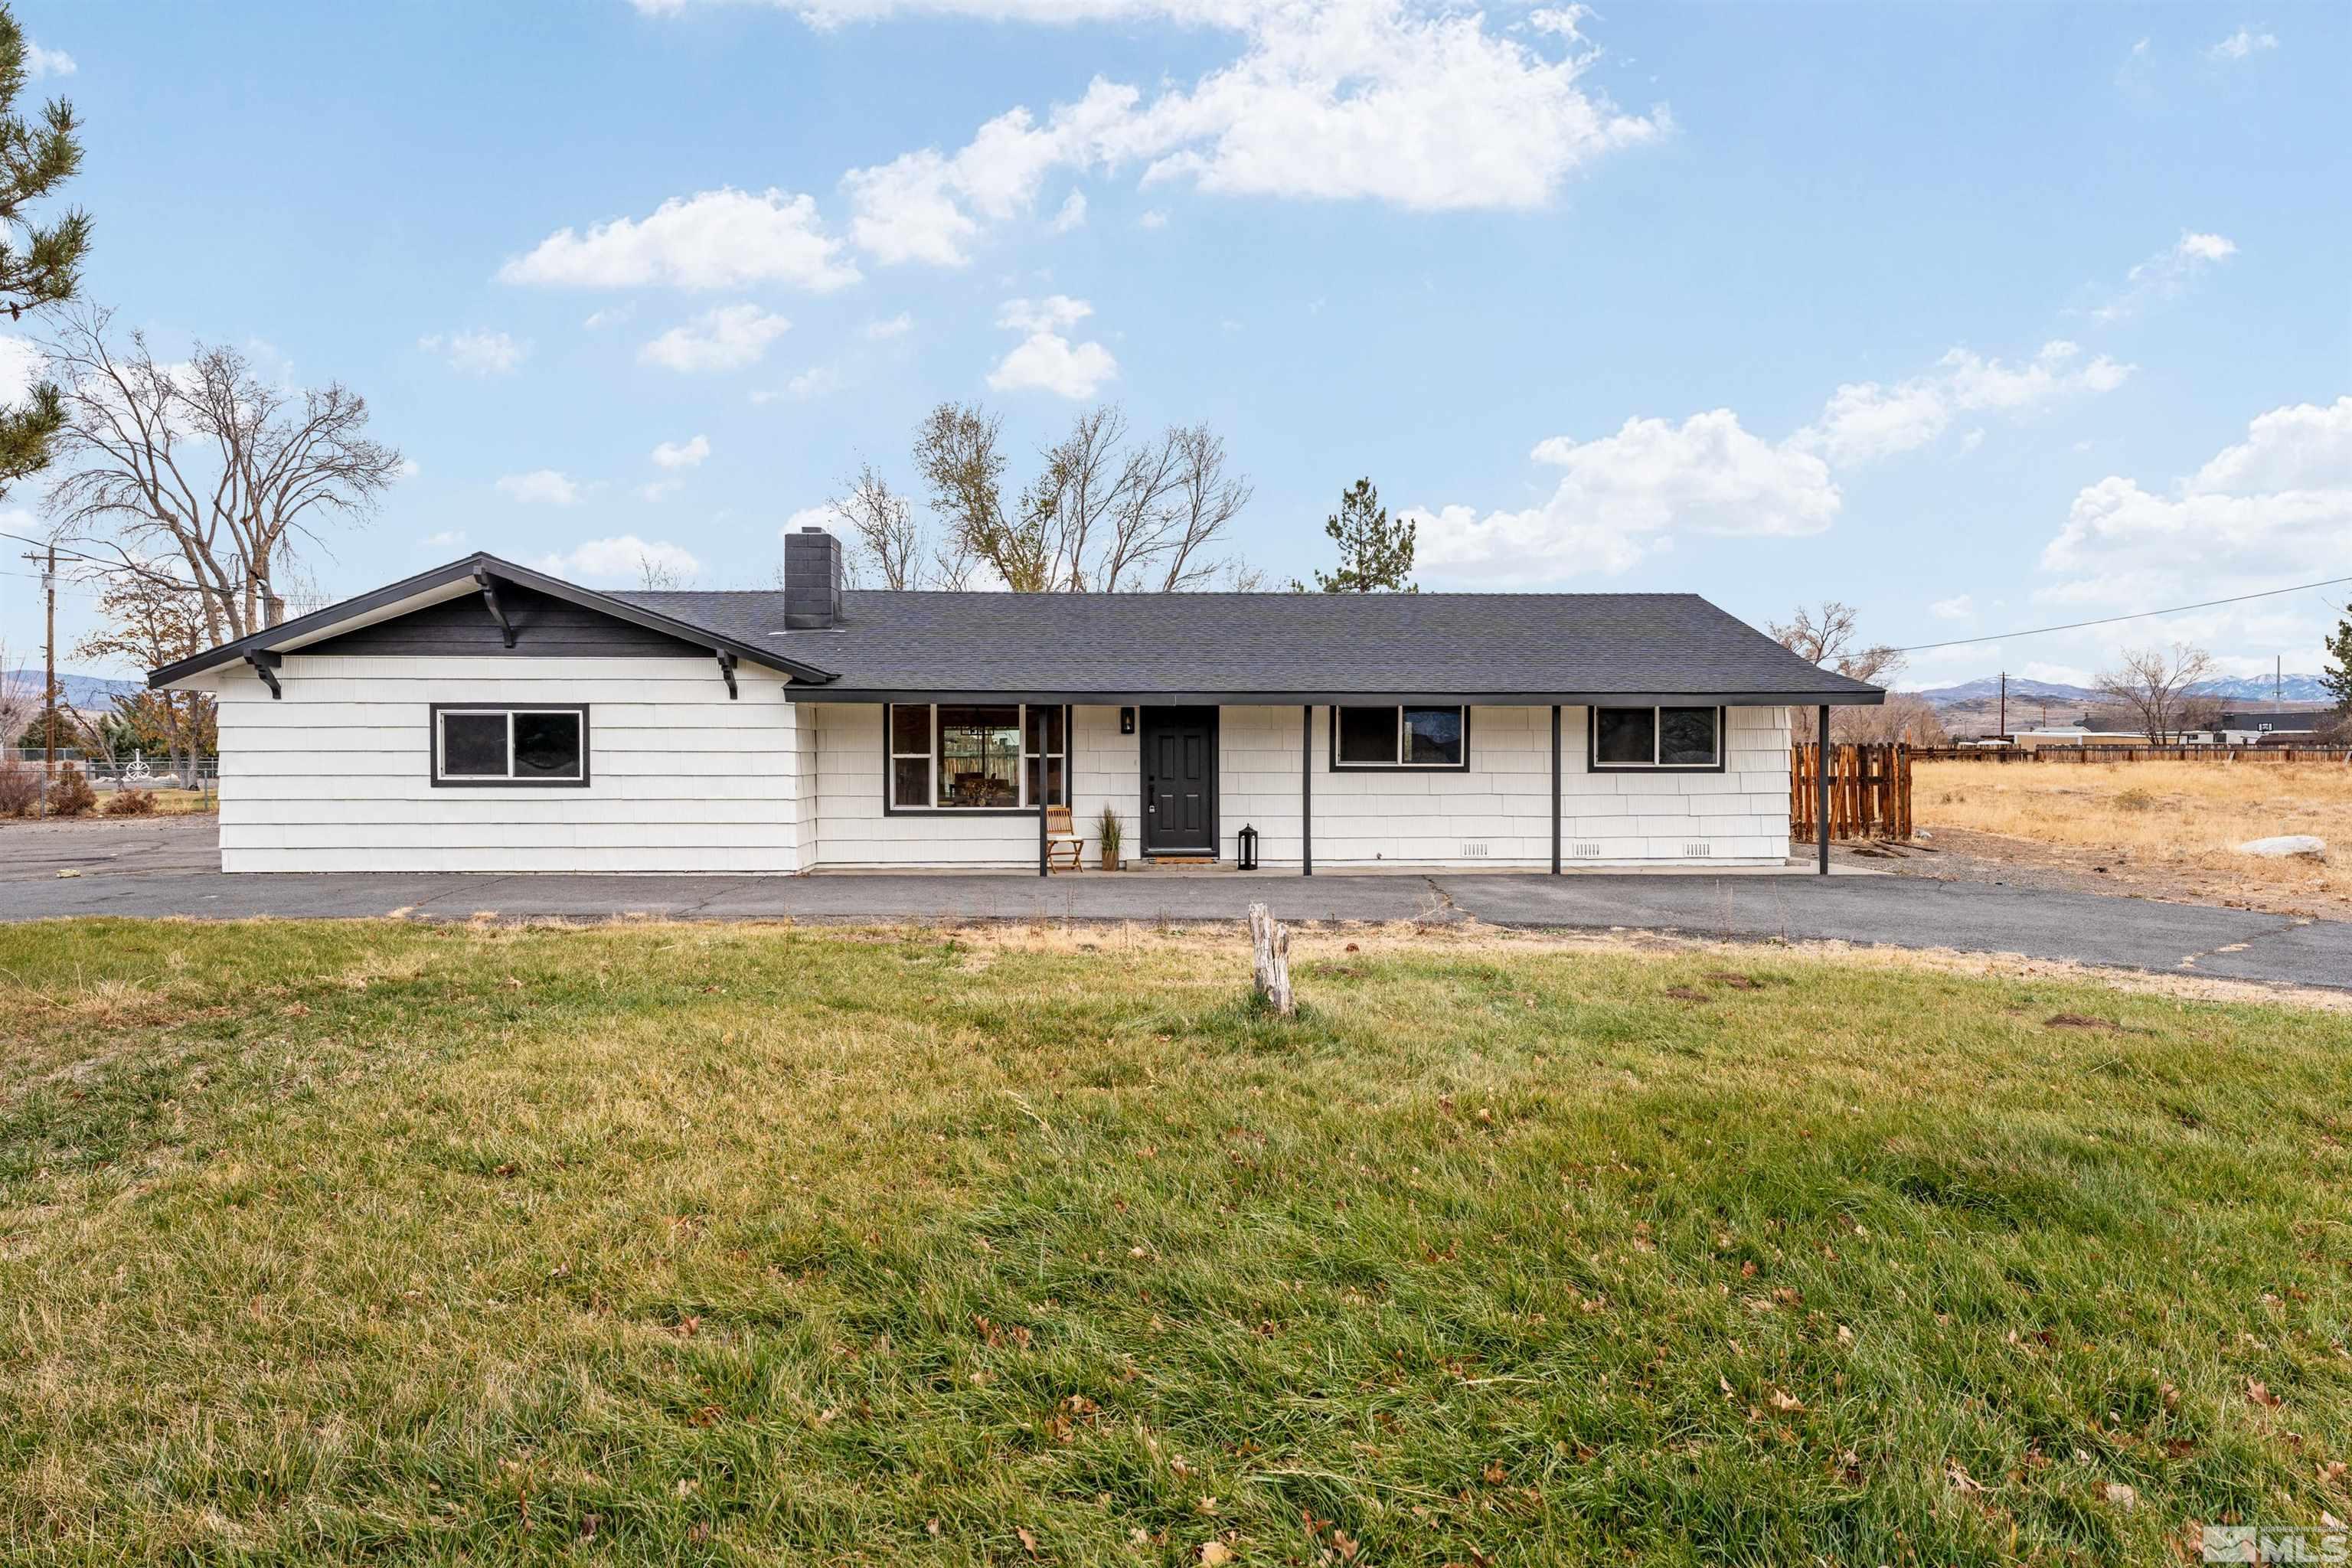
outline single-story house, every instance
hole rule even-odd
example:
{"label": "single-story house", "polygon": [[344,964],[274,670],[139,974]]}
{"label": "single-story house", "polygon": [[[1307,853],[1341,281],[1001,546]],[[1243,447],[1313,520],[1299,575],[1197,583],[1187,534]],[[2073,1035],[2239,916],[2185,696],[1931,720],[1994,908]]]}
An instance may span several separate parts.
{"label": "single-story house", "polygon": [[1266,868],[1781,863],[1789,854],[1790,708],[1881,702],[1881,689],[1824,671],[1696,595],[1678,594],[1061,594],[863,591],[845,588],[840,542],[814,528],[788,536],[783,586],[757,592],[598,591],[477,553],[151,672],[151,685],[219,698],[221,859],[226,871],[436,870],[788,873],[881,868],[1036,868],[1045,805],[1066,805],[1088,841],[1105,806],[1123,818],[1128,857],[1237,861],[1245,828]]}

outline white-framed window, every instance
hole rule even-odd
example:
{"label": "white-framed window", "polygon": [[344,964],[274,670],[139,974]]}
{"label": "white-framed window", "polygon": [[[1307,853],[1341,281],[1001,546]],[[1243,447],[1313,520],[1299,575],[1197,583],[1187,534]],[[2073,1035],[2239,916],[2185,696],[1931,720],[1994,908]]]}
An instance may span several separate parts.
{"label": "white-framed window", "polygon": [[1718,707],[1674,706],[1595,707],[1591,710],[1589,766],[1594,772],[1638,770],[1721,770],[1725,710]]}
{"label": "white-framed window", "polygon": [[1332,708],[1329,768],[1334,771],[1397,769],[1414,770],[1465,770],[1468,764],[1468,709],[1462,706],[1342,706]]}
{"label": "white-framed window", "polygon": [[432,782],[437,786],[585,786],[589,782],[589,710],[587,705],[510,706],[489,704],[434,704],[430,709],[433,757]]}
{"label": "white-framed window", "polygon": [[1068,804],[1068,710],[1057,704],[890,704],[886,716],[887,812],[952,810],[1030,811],[1043,804]]}

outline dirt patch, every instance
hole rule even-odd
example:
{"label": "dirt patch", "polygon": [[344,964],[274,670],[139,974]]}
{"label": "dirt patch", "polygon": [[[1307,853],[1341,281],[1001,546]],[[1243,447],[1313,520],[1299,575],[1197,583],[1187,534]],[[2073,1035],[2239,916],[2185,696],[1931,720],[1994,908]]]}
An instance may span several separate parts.
{"label": "dirt patch", "polygon": [[[2352,919],[2352,772],[2340,764],[2212,762],[2009,765],[1957,762],[1919,764],[1915,773],[1914,815],[1925,837],[1908,845],[1864,845],[1843,848],[1848,857],[1884,872],[2055,890],[2095,892],[2337,920]],[[2236,853],[2236,843],[2289,833],[2312,833],[2338,847],[2325,859],[2261,859]]]}

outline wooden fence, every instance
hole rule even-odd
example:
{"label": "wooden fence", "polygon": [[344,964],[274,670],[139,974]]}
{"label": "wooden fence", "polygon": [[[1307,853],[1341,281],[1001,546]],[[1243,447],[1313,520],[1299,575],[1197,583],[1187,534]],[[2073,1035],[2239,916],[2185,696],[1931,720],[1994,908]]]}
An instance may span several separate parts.
{"label": "wooden fence", "polygon": [[2311,746],[2208,744],[2192,746],[2061,745],[2040,747],[1919,747],[1910,752],[1915,761],[1957,761],[2022,763],[2084,764],[2158,761],[2183,761],[2214,763],[2352,763],[2352,748]]}
{"label": "wooden fence", "polygon": [[[1832,839],[1876,838],[1910,838],[1912,832],[1912,761],[1918,753],[1905,743],[1831,745],[1829,822]],[[1820,745],[1801,742],[1792,747],[1790,780],[1790,838],[1795,841],[1818,843],[1817,816]]]}

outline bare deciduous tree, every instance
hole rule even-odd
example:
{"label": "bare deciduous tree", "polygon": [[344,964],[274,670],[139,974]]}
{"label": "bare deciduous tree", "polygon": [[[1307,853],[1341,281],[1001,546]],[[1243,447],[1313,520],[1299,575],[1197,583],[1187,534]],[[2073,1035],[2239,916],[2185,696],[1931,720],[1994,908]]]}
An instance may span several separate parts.
{"label": "bare deciduous tree", "polygon": [[[1817,607],[1800,605],[1790,623],[1769,624],[1769,636],[1809,661],[1848,678],[1884,685],[1904,667],[1905,656],[1889,645],[1856,646],[1857,611],[1839,601],[1826,601]],[[1843,706],[1832,709],[1832,740],[1840,742],[1864,742],[1903,737],[1877,733],[1882,724],[1871,717],[1872,710]],[[1811,739],[1818,716],[1808,709],[1793,707],[1789,710],[1792,734],[1799,740]],[[1935,732],[1941,734],[1941,723],[1937,720]],[[1916,743],[1930,743],[1922,738]]]}
{"label": "bare deciduous tree", "polygon": [[[1950,737],[1938,710],[1926,699],[1913,692],[1890,692],[1882,705],[1832,708],[1832,736],[1834,742],[1880,744],[1901,742],[1916,746],[1943,746],[1950,743]],[[1810,718],[1807,728],[1797,732],[1799,740],[1810,738]]]}
{"label": "bare deciduous tree", "polygon": [[[1151,440],[1135,440],[1123,412],[1111,405],[1079,413],[1064,437],[1043,451],[1040,469],[1007,510],[1002,490],[1006,468],[1000,418],[980,406],[946,404],[933,410],[919,429],[913,457],[947,538],[933,553],[938,581],[957,587],[983,568],[1016,592],[1183,591],[1223,577],[1254,582],[1254,574],[1212,553],[1253,493],[1247,479],[1227,473],[1225,444],[1205,425],[1172,427]],[[919,557],[911,519],[900,512],[877,512],[883,488],[867,468],[835,509],[866,543],[866,557],[890,576],[869,529],[883,524],[893,559]]]}
{"label": "bare deciduous tree", "polygon": [[58,454],[69,469],[47,498],[52,515],[97,547],[112,551],[115,569],[133,575],[154,573],[161,559],[196,593],[208,642],[227,641],[276,623],[284,603],[273,578],[293,564],[295,548],[329,518],[366,518],[403,469],[400,452],[366,436],[366,401],[340,384],[297,391],[268,384],[237,349],[200,346],[185,363],[159,362],[142,332],[132,331],[120,352],[109,340],[111,312],[91,310],[74,314],[46,351],[61,383],[66,421]]}
{"label": "bare deciduous tree", "polygon": [[[84,659],[122,659],[143,670],[197,654],[205,647],[206,630],[195,593],[171,582],[162,574],[114,573],[106,576],[99,607],[106,624],[82,638],[75,651]],[[135,732],[150,732],[165,748],[171,771],[191,784],[195,780],[195,760],[207,744],[216,742],[215,698],[204,692],[142,691],[114,699],[116,712]]]}
{"label": "bare deciduous tree", "polygon": [[29,679],[11,667],[5,643],[0,643],[0,748],[14,747],[19,735],[33,723],[44,705],[44,697],[38,679]]}
{"label": "bare deciduous tree", "polygon": [[2211,674],[2214,665],[2210,654],[2182,642],[2170,646],[2123,650],[2116,667],[2100,673],[2094,681],[2096,689],[2128,710],[2136,726],[2155,744],[2164,744],[2182,731],[2193,694],[2188,689]]}
{"label": "bare deciduous tree", "polygon": [[927,565],[921,531],[915,521],[910,503],[868,462],[864,462],[856,475],[843,481],[842,492],[827,500],[827,511],[850,535],[854,564],[876,574],[884,588],[901,590],[923,587]]}

